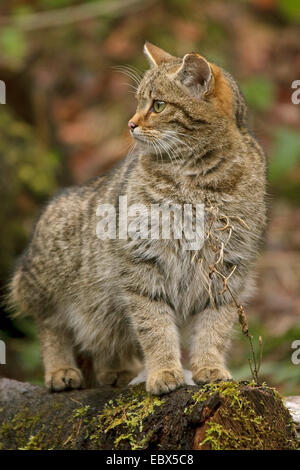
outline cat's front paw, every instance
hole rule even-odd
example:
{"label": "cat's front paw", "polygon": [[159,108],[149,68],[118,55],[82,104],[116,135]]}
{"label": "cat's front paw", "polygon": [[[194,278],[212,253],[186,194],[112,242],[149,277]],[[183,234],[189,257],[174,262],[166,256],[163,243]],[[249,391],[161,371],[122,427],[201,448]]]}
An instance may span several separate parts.
{"label": "cat's front paw", "polygon": [[159,395],[163,394],[168,393],[183,385],[184,383],[184,377],[183,373],[181,369],[170,369],[168,370],[161,370],[154,372],[150,373],[147,379],[146,386],[146,390],[150,393],[155,395]]}
{"label": "cat's front paw", "polygon": [[232,378],[231,374],[228,370],[221,366],[205,366],[193,371],[193,380],[196,384],[200,384],[202,382],[210,382],[220,380],[228,380]]}
{"label": "cat's front paw", "polygon": [[49,390],[57,392],[66,390],[77,389],[81,388],[83,381],[82,372],[77,368],[73,368],[63,368],[50,372],[46,374],[46,385]]}

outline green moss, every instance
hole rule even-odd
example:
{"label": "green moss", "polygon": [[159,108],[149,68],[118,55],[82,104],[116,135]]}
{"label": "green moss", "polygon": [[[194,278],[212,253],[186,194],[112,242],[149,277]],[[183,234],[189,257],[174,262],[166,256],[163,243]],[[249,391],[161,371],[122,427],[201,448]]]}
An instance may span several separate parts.
{"label": "green moss", "polygon": [[211,422],[206,432],[206,436],[201,445],[209,444],[210,449],[215,450],[237,449],[241,449],[241,444],[243,448],[249,448],[251,445],[252,437],[240,437],[236,436],[233,432],[227,430],[221,425],[219,423]]}
{"label": "green moss", "polygon": [[90,408],[89,404],[73,411],[73,417],[75,418],[82,417],[86,415]]}
{"label": "green moss", "polygon": [[[27,443],[24,447],[20,447],[18,450],[42,450],[44,449],[43,444],[45,437],[45,432],[43,431],[41,431],[34,435],[30,435],[29,439],[28,439]],[[43,429],[44,431],[45,427],[43,424]]]}
{"label": "green moss", "polygon": [[[225,397],[230,397],[232,402],[232,403],[236,403],[240,408],[241,404],[240,393],[239,387],[239,383],[231,381],[229,382],[220,382],[212,383],[205,385],[197,391],[191,390],[192,396],[192,403],[184,411],[185,414],[191,414],[195,406],[200,403],[204,402],[215,394],[218,393]],[[249,383],[249,387],[254,384]]]}
{"label": "green moss", "polygon": [[[73,420],[67,417],[65,423],[61,424],[57,424],[57,419],[60,418],[60,412],[54,413],[53,408],[49,407],[47,401],[35,414],[32,409],[25,407],[11,419],[4,420],[0,426],[0,449],[7,448],[5,443],[9,442],[13,443],[13,447],[22,450],[40,450],[49,448],[49,441],[53,448],[60,448],[65,439],[65,430],[70,422],[71,424]],[[55,405],[55,409],[60,407]]]}
{"label": "green moss", "polygon": [[[265,419],[248,399],[246,395],[242,392],[238,382],[220,382],[206,385],[192,396],[193,402],[190,406],[188,413],[191,413],[194,406],[198,403],[206,400],[217,392],[222,400],[226,401],[229,406],[223,406],[218,409],[218,423],[214,420],[208,420],[206,426],[205,435],[199,446],[216,450],[243,449],[265,449],[265,437],[270,435],[270,442],[285,442],[286,438],[284,433],[276,425],[273,429],[273,425],[272,419]],[[263,385],[262,387],[267,394],[272,394],[282,405],[282,398],[276,390]],[[248,383],[248,390],[259,386],[253,382]],[[263,411],[267,407],[263,399],[259,403]],[[225,427],[225,422],[232,423],[232,428]]]}
{"label": "green moss", "polygon": [[13,434],[19,448],[25,448],[28,444],[27,434],[32,430],[32,432],[40,421],[40,415],[39,413],[32,415],[32,411],[28,408],[24,408],[23,410],[16,414],[12,420],[6,421],[1,425],[0,430],[0,442],[6,438]]}
{"label": "green moss", "polygon": [[[79,444],[81,448],[92,449],[123,448],[135,450],[145,449],[154,444],[159,428],[153,426],[152,415],[156,414],[155,419],[157,424],[169,411],[168,396],[162,398],[149,395],[145,390],[143,385],[137,385],[108,401],[97,415],[87,404],[66,412],[62,423],[60,407],[56,403],[53,409],[46,400],[37,412],[25,407],[11,419],[4,421],[0,427],[0,449],[7,448],[6,442],[11,442],[13,447],[22,450],[61,449],[77,449]],[[293,436],[293,423],[288,414],[282,416],[282,425],[278,422],[274,423],[273,414],[278,403],[278,409],[282,411],[282,399],[277,391],[264,385],[259,386],[252,382],[242,385],[234,381],[207,384],[201,388],[187,388],[183,395],[186,404],[184,410],[178,412],[180,417],[183,411],[188,429],[188,422],[194,420],[193,411],[198,415],[206,401],[214,404],[223,403],[214,410],[212,416],[207,418],[203,424],[203,437],[200,443],[200,447],[217,450],[238,449],[264,449],[269,442],[285,449],[297,448],[296,440]],[[257,402],[251,401],[251,394],[257,386],[262,393]],[[287,439],[286,426],[291,427],[290,440]],[[165,406],[161,415],[159,408]],[[177,439],[179,447],[182,438]]]}
{"label": "green moss", "polygon": [[132,388],[130,395],[123,396],[122,394],[114,400],[110,400],[104,408],[101,414],[97,418],[97,422],[95,432],[90,436],[90,440],[99,443],[108,432],[114,430],[116,434],[114,443],[117,448],[121,441],[127,440],[132,450],[145,448],[152,435],[152,431],[145,434],[141,434],[143,430],[143,422],[146,417],[154,413],[155,409],[164,404],[165,400],[161,398],[149,395],[145,392],[143,387],[139,386]]}

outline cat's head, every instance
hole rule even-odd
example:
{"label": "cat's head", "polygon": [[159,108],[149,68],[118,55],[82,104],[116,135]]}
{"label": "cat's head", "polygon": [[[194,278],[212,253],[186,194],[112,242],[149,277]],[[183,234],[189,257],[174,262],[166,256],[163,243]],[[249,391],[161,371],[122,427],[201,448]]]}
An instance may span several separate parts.
{"label": "cat's head", "polygon": [[239,128],[245,125],[246,113],[246,105],[237,85],[232,76],[216,65],[209,62],[203,57],[196,53],[187,54],[182,58],[175,57],[146,41],[144,52],[150,63],[151,67],[144,75],[138,86],[136,95],[138,102],[136,113],[128,123],[131,134],[139,145],[145,145],[155,153],[167,153],[171,156],[179,152],[188,154],[197,147],[205,145],[209,148],[210,144],[217,139],[221,139],[228,130],[230,126]]}

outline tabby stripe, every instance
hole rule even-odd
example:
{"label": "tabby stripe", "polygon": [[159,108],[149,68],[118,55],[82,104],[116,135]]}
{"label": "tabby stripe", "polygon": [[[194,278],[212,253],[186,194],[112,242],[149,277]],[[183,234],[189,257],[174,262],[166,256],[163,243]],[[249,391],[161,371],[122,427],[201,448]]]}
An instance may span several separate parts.
{"label": "tabby stripe", "polygon": [[158,302],[162,302],[166,304],[173,310],[175,310],[175,307],[168,297],[162,294],[157,293],[153,295],[149,294],[151,293],[147,293],[141,292],[137,287],[135,290],[134,286],[127,286],[126,289],[127,292],[130,293],[137,295],[141,297],[147,298],[151,301]]}
{"label": "tabby stripe", "polygon": [[129,259],[135,264],[142,264],[156,266],[154,267],[159,267],[160,262],[159,257],[155,256],[151,257],[135,256],[134,255]]}
{"label": "tabby stripe", "polygon": [[214,166],[210,168],[203,174],[207,175],[210,174],[215,171],[221,168],[222,166],[226,161],[225,159],[221,159],[217,161]]}
{"label": "tabby stripe", "polygon": [[133,169],[135,164],[136,164],[136,160],[133,158],[131,158],[131,160],[128,165],[125,171],[122,176],[120,181],[118,181],[118,195],[122,195],[122,191]]}
{"label": "tabby stripe", "polygon": [[168,102],[175,107],[176,107],[181,110],[183,114],[184,114],[186,118],[194,123],[202,124],[206,124],[209,122],[203,119],[197,119],[192,116],[184,107],[177,103],[172,102]]}
{"label": "tabby stripe", "polygon": [[38,278],[32,271],[28,266],[28,264],[26,260],[24,260],[23,265],[23,273],[25,274],[26,280],[28,283],[30,285],[36,288],[37,284],[39,286],[41,285]]}
{"label": "tabby stripe", "polygon": [[169,124],[175,124],[180,126],[186,130],[189,131],[194,131],[195,129],[195,127],[192,127],[185,124],[187,123],[185,123],[177,118],[178,119],[173,119],[169,121]]}
{"label": "tabby stripe", "polygon": [[206,120],[202,119],[197,119],[192,116],[185,108],[178,104],[177,105],[177,106],[183,113],[188,119],[194,123],[203,124],[207,124],[208,122]]}
{"label": "tabby stripe", "polygon": [[136,159],[132,158],[124,172],[120,180],[116,180],[117,185],[117,189],[115,186],[115,198],[116,196],[115,204],[117,220],[117,229],[119,232],[119,221],[120,223],[119,216],[119,197],[124,195],[123,190],[136,163]]}

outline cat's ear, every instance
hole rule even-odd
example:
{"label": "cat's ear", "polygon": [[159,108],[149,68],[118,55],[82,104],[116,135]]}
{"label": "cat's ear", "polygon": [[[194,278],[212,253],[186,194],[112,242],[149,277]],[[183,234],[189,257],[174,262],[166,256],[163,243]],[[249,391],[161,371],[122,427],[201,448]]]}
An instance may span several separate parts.
{"label": "cat's ear", "polygon": [[146,42],[144,46],[144,53],[146,56],[151,66],[154,67],[161,65],[162,63],[170,61],[176,59],[173,56],[156,46],[147,41]]}
{"label": "cat's ear", "polygon": [[195,53],[194,53],[184,55],[183,61],[181,66],[174,76],[175,80],[183,86],[185,90],[189,92],[192,96],[200,98],[209,92],[212,86],[213,82],[213,76],[210,65],[207,60]]}

